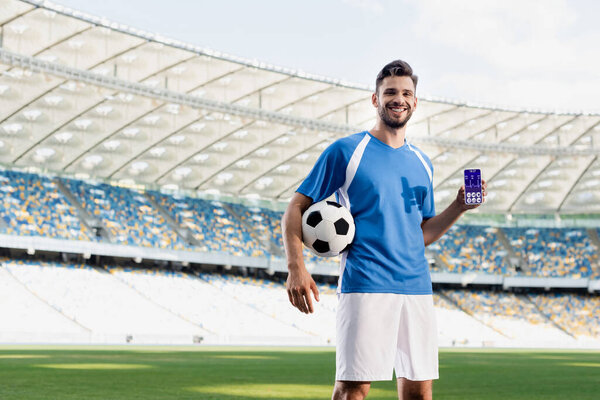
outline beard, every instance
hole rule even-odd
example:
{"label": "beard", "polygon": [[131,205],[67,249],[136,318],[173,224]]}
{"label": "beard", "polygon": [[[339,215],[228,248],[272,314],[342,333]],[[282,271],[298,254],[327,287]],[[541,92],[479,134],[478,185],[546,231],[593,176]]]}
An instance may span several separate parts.
{"label": "beard", "polygon": [[378,113],[383,123],[390,128],[395,129],[399,129],[404,127],[410,119],[414,110],[407,104],[406,117],[402,118],[396,118],[392,116],[388,113],[388,109],[387,106],[378,106]]}

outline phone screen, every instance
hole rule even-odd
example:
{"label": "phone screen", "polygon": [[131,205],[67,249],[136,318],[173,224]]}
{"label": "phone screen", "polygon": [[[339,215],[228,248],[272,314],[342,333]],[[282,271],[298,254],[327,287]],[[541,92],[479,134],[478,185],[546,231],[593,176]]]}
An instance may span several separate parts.
{"label": "phone screen", "polygon": [[481,204],[483,200],[482,190],[481,173],[480,169],[465,169],[464,172],[465,200],[465,204]]}

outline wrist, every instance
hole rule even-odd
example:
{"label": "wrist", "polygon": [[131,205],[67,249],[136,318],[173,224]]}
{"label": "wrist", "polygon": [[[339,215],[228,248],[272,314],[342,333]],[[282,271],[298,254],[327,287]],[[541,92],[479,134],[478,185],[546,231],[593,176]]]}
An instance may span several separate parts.
{"label": "wrist", "polygon": [[458,214],[462,214],[466,212],[468,209],[467,207],[466,209],[466,204],[462,201],[457,198],[456,198],[453,203],[452,205],[455,210]]}
{"label": "wrist", "polygon": [[287,268],[290,273],[293,273],[301,271],[306,269],[302,260],[296,260],[287,263]]}

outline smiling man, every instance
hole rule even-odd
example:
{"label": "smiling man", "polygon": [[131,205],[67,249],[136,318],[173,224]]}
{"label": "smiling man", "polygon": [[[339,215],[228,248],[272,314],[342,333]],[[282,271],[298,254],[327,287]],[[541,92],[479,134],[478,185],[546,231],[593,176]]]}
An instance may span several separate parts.
{"label": "smiling man", "polygon": [[459,189],[456,199],[440,215],[435,215],[433,191],[433,166],[425,154],[405,140],[406,126],[417,106],[416,89],[417,77],[406,62],[398,60],[387,64],[378,75],[371,103],[377,110],[377,121],[372,129],[337,140],[325,150],[290,202],[282,221],[283,235],[289,272],[287,286],[290,303],[304,313],[313,313],[311,291],[318,302],[318,290],[303,261],[301,220],[302,214],[311,204],[327,198],[335,193],[337,200],[351,211],[356,225],[355,239],[349,250],[342,254],[338,292],[336,363],[336,381],[332,399],[364,399],[367,395],[372,381],[392,379],[395,370],[399,399],[432,399],[432,380],[438,378],[437,331],[428,263],[424,253],[425,247],[442,236],[464,212],[478,206],[464,204],[464,186]]}

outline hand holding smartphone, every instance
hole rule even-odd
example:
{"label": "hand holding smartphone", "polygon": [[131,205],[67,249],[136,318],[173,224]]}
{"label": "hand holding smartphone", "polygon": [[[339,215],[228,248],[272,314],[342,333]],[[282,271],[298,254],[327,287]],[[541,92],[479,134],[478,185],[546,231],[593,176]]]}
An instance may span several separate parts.
{"label": "hand holding smartphone", "polygon": [[464,197],[465,204],[472,205],[477,204],[481,204],[483,201],[483,195],[481,173],[481,169],[464,169],[464,185],[465,189],[464,193],[465,199]]}

